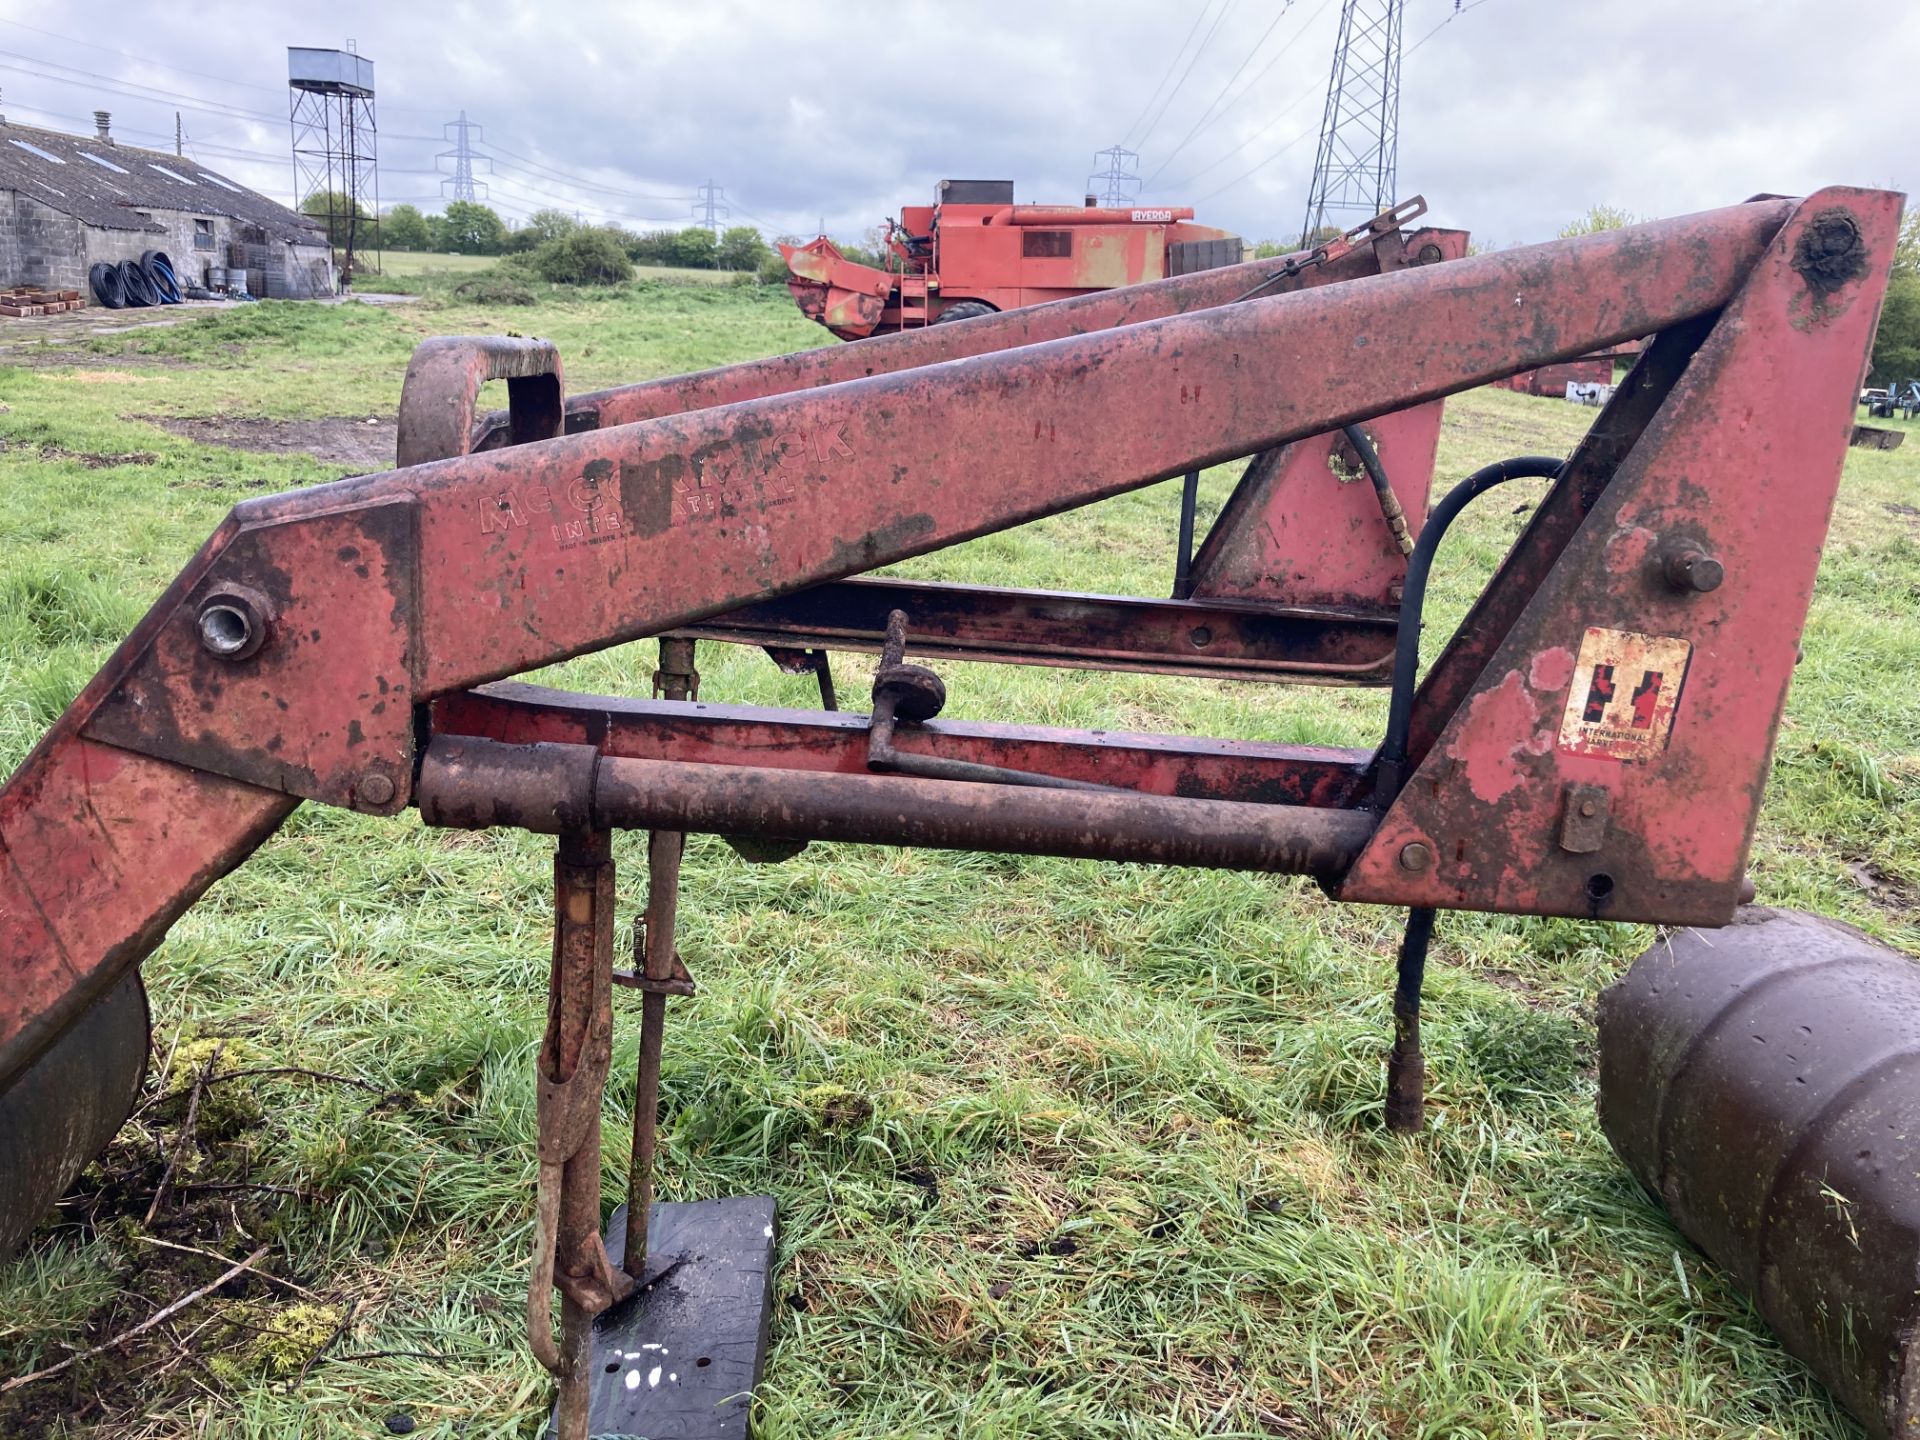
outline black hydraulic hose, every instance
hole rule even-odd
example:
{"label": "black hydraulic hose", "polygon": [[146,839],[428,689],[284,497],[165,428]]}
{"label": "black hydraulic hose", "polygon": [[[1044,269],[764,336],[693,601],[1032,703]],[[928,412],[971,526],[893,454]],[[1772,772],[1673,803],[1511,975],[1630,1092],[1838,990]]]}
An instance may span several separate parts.
{"label": "black hydraulic hose", "polygon": [[1426,1071],[1420,1025],[1420,1012],[1426,962],[1437,914],[1433,908],[1417,907],[1409,909],[1396,969],[1396,982],[1392,1004],[1394,1038],[1389,1057],[1385,1118],[1389,1129],[1405,1133],[1417,1132],[1423,1127]]}
{"label": "black hydraulic hose", "polygon": [[1347,425],[1342,432],[1360,460],[1374,489],[1379,506],[1401,553],[1410,556],[1414,548],[1414,542],[1407,525],[1403,508],[1391,486],[1387,473],[1371,440],[1359,425]]}
{"label": "black hydraulic hose", "polygon": [[1189,599],[1191,567],[1200,472],[1196,468],[1184,475],[1175,558],[1176,563],[1172,599]]}
{"label": "black hydraulic hose", "polygon": [[1558,479],[1566,465],[1559,457],[1521,456],[1481,468],[1453,487],[1428,516],[1409,559],[1399,618],[1387,729],[1378,757],[1376,777],[1376,803],[1383,807],[1398,795],[1404,776],[1418,663],[1424,599],[1432,562],[1446,530],[1466,505],[1487,490],[1506,481],[1525,478]]}

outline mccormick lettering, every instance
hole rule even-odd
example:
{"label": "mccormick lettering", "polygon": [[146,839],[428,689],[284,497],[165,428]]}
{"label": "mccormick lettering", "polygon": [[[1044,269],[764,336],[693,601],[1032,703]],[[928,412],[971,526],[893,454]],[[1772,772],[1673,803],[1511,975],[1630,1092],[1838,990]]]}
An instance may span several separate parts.
{"label": "mccormick lettering", "polygon": [[675,480],[676,508],[689,519],[744,508],[764,509],[793,502],[798,496],[801,482],[826,483],[829,467],[855,458],[843,425],[785,432],[765,441],[752,441],[721,447],[693,458],[690,475],[684,474]]}

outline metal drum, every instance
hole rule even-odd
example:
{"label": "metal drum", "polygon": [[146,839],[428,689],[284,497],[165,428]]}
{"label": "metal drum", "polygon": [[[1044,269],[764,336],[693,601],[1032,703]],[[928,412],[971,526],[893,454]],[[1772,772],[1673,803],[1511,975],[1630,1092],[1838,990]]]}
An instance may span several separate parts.
{"label": "metal drum", "polygon": [[1599,1000],[1600,1120],[1610,1142],[1637,1177],[1663,1200],[1679,1228],[1744,1286],[1784,1345],[1808,1364],[1875,1437],[1920,1437],[1920,1374],[1913,1331],[1920,1314],[1920,965],[1835,922],[1799,913],[1748,908],[1722,931],[1682,930],[1644,954]]}
{"label": "metal drum", "polygon": [[131,1112],[145,1073],[149,1046],[149,1015],[145,991],[136,969],[80,1019],[0,1096],[0,1260],[12,1255],[89,1161],[102,1151]]}

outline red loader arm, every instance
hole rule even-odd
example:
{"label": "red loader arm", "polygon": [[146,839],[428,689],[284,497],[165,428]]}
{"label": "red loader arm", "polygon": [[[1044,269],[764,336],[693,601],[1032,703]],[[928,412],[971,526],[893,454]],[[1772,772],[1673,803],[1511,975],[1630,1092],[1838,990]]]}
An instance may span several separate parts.
{"label": "red loader arm", "polygon": [[[1,793],[0,1087],[147,951],[207,885],[238,863],[304,798],[389,815],[412,798],[428,702],[560,659],[666,630],[1423,402],[1636,336],[1679,334],[1602,422],[1422,693],[1408,759],[1412,775],[1346,879],[1346,897],[1409,903],[1408,876],[1426,904],[1591,914],[1592,856],[1553,853],[1554,816],[1569,776],[1614,789],[1613,812],[1643,871],[1617,864],[1609,917],[1687,920],[1730,912],[1892,245],[1898,196],[1836,189],[1799,205],[1779,200],[1135,324],[415,466],[239,505]],[[1720,761],[1672,731],[1692,811],[1720,806],[1727,836],[1662,839],[1650,789],[1671,777],[1657,754],[1633,766],[1554,743],[1590,628],[1693,636],[1686,695],[1742,748]],[[1649,556],[1679,528],[1725,560],[1726,585],[1703,604],[1646,594]],[[1439,864],[1406,866],[1416,842]]]}

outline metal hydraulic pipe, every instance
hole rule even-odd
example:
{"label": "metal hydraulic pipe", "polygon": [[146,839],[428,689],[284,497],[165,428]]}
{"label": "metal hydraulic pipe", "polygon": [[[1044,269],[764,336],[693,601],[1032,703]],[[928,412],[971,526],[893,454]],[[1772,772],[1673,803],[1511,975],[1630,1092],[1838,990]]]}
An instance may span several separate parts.
{"label": "metal hydraulic pipe", "polygon": [[1015,853],[1336,877],[1348,867],[1370,837],[1376,818],[1362,811],[1049,789],[889,776],[811,774],[738,766],[603,757],[589,746],[541,743],[516,745],[468,737],[439,736],[428,745],[415,795],[427,823],[457,828],[506,826],[551,833],[584,825]]}

